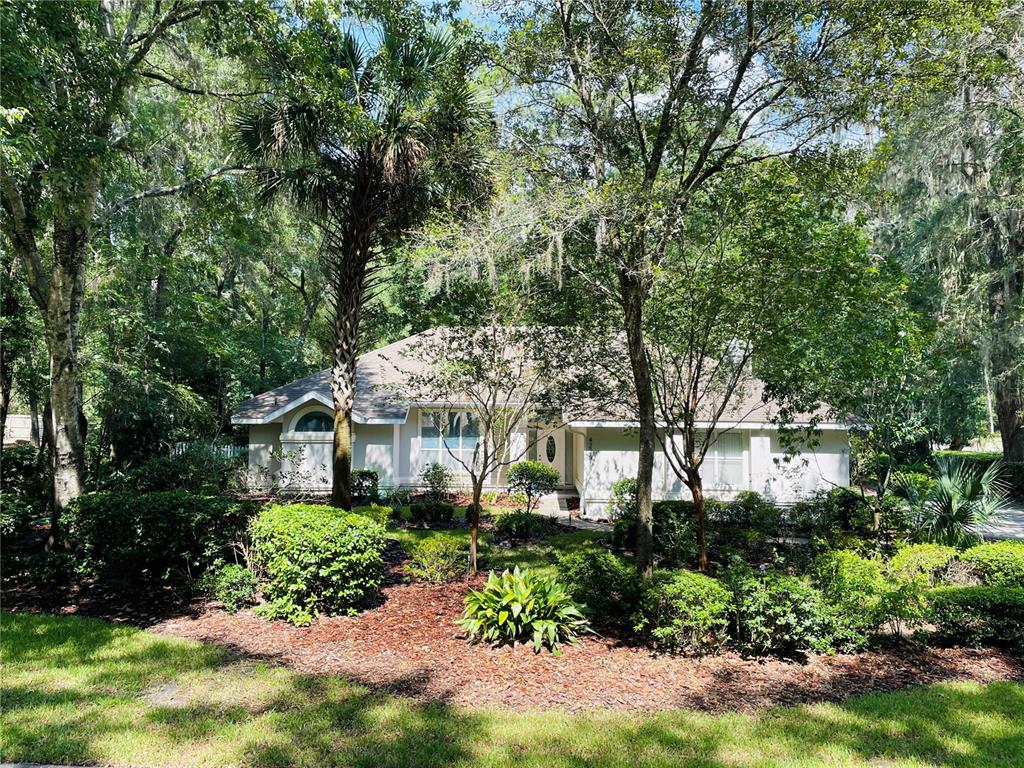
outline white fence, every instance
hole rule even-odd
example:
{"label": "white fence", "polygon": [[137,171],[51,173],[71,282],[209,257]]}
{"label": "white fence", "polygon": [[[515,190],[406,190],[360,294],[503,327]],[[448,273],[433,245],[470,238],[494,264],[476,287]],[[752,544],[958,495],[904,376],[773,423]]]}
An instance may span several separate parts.
{"label": "white fence", "polygon": [[210,451],[221,458],[231,458],[246,455],[248,451],[248,446],[214,444],[210,443],[178,442],[173,444],[171,452],[172,456],[178,456],[182,455],[191,448],[200,446]]}

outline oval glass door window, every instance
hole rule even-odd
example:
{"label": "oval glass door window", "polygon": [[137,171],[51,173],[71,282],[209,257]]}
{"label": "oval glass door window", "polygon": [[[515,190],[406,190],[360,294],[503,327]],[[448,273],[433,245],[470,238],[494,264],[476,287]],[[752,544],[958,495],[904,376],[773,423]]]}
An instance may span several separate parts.
{"label": "oval glass door window", "polygon": [[557,446],[554,436],[549,435],[546,441],[545,452],[548,463],[553,463],[555,460],[557,452]]}

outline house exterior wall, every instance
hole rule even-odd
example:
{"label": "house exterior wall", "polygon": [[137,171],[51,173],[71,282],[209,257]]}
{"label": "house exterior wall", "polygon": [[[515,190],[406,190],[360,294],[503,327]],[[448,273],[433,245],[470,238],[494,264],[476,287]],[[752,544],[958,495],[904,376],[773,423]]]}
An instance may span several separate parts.
{"label": "house exterior wall", "polygon": [[[776,429],[733,429],[719,443],[722,470],[714,471],[713,461],[706,460],[704,476],[705,491],[708,496],[727,500],[746,490],[754,490],[783,504],[792,503],[816,490],[849,485],[849,450],[848,433],[844,430],[822,431],[815,445],[789,458]],[[576,434],[577,443],[582,443],[575,486],[581,497],[581,514],[587,518],[601,519],[607,517],[612,484],[622,477],[636,476],[638,461],[638,436],[635,429],[616,427],[589,427]],[[654,499],[690,499],[690,493],[673,472],[663,451],[656,454],[653,478]]]}

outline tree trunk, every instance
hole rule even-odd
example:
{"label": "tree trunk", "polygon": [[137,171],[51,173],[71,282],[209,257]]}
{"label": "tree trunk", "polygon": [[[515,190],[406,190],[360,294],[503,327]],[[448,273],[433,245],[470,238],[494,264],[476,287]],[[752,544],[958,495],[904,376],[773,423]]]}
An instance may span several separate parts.
{"label": "tree trunk", "polygon": [[74,220],[63,220],[54,225],[54,260],[50,288],[44,320],[49,359],[50,397],[54,459],[54,477],[50,545],[59,540],[61,517],[67,506],[82,493],[84,473],[84,452],[86,421],[83,413],[78,354],[79,323],[84,290],[85,251],[88,238],[85,224]]}
{"label": "tree trunk", "polygon": [[636,535],[636,565],[638,573],[648,580],[653,574],[653,498],[652,494],[653,472],[657,440],[655,417],[655,403],[652,385],[652,376],[643,337],[643,306],[647,291],[634,271],[622,268],[619,274],[621,295],[624,313],[624,324],[630,362],[638,404],[639,430],[639,442],[636,496],[637,500],[638,521]]}
{"label": "tree trunk", "polygon": [[481,505],[482,489],[484,477],[482,472],[479,478],[474,478],[472,494],[472,501],[469,513],[470,538],[469,571],[470,578],[478,573],[478,543]]}
{"label": "tree trunk", "polygon": [[996,411],[1004,458],[1007,462],[1024,462],[1024,417],[1022,413],[1024,402],[1022,396],[1020,375],[1015,371],[1011,371],[995,384]]}
{"label": "tree trunk", "polygon": [[359,324],[362,307],[368,250],[361,240],[352,245],[344,247],[337,264],[335,303],[333,366],[331,379],[334,413],[333,473],[331,504],[344,509],[351,509],[352,431],[352,415],[356,386]]}
{"label": "tree trunk", "polygon": [[701,475],[699,470],[691,471],[687,470],[686,484],[691,492],[694,508],[696,527],[696,536],[698,551],[698,571],[702,573],[707,572],[709,561],[706,540],[706,508]]}

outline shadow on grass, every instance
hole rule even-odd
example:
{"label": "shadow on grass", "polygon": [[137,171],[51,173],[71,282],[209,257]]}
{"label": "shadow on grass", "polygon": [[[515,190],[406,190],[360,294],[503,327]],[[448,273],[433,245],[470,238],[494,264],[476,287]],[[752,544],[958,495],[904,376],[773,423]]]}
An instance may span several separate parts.
{"label": "shadow on grass", "polygon": [[[279,666],[237,657],[223,650],[86,619],[3,614],[3,678],[2,747],[4,760],[154,765],[353,766],[701,766],[705,768],[831,765],[881,766],[900,759],[933,766],[1019,766],[1024,752],[1024,687],[1013,683],[942,685],[861,697],[844,704],[762,710],[757,715],[731,714],[712,716],[689,712],[650,714],[600,712],[586,715],[459,709],[441,701],[424,704],[329,677],[299,675]],[[412,692],[430,682],[426,672],[412,674],[398,685]]]}

